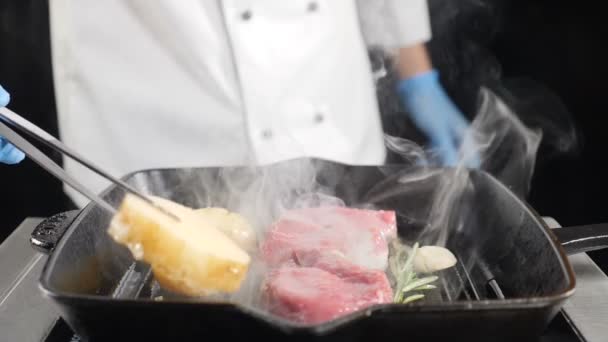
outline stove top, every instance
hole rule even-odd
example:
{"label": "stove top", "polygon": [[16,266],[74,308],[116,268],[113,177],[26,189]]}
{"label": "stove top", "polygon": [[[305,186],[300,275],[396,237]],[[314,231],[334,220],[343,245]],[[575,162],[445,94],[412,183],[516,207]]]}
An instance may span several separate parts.
{"label": "stove top", "polygon": [[[29,235],[39,220],[35,219],[27,219],[0,247],[0,288],[0,323],[0,341],[45,342],[59,342],[82,341],[41,295],[37,285],[39,276],[46,260],[45,256],[36,253],[29,245]],[[608,306],[608,278],[587,255],[578,255],[570,259],[577,274],[577,292],[551,323],[545,332],[540,338],[538,342],[604,341],[608,335],[608,326],[605,322]]]}
{"label": "stove top", "polygon": [[552,341],[559,342],[582,341],[587,341],[580,333],[576,327],[568,320],[566,315],[562,312],[560,312],[553,321],[552,321],[547,330],[541,337],[538,342],[547,342]]}

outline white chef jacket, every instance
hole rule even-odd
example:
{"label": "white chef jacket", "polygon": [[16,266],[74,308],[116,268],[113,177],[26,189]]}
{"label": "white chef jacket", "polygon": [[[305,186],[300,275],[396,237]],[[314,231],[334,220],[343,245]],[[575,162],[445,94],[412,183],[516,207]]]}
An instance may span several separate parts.
{"label": "white chef jacket", "polygon": [[[266,164],[299,157],[311,157],[358,165],[383,164],[385,153],[380,117],[366,46],[375,45],[389,49],[427,41],[431,34],[426,0],[238,0],[50,0],[53,67],[60,135],[64,142],[117,176],[138,170],[154,168]],[[66,158],[65,169],[95,191],[101,191],[109,184]],[[88,202],[70,188],[65,189],[80,206]]]}

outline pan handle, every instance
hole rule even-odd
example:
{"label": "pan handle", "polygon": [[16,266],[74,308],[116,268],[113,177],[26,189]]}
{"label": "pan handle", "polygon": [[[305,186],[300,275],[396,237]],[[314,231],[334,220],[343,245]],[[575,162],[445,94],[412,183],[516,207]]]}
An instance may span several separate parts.
{"label": "pan handle", "polygon": [[63,236],[65,232],[80,212],[80,210],[73,210],[54,215],[44,220],[36,226],[30,237],[30,243],[34,249],[45,254],[50,254]]}
{"label": "pan handle", "polygon": [[570,255],[587,252],[608,248],[608,223],[601,223],[603,224],[598,224],[558,228],[552,229],[552,231],[556,236],[567,254]]}

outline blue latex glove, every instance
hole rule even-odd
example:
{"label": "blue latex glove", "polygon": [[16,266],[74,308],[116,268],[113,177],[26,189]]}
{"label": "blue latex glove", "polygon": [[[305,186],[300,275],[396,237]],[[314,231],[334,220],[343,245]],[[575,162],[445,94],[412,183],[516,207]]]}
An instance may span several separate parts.
{"label": "blue latex glove", "polygon": [[[436,150],[441,162],[447,166],[456,166],[460,161],[459,149],[467,129],[471,125],[451,100],[440,83],[438,73],[435,69],[430,71],[398,82],[398,92],[402,103],[410,114],[413,121],[417,126],[428,138],[432,149]],[[473,155],[467,160],[466,165],[474,168],[479,166],[479,159],[477,155],[468,151]]]}
{"label": "blue latex glove", "polygon": [[[24,153],[16,148],[6,140],[0,137],[0,163],[9,164],[17,164],[21,162],[25,157]],[[10,102],[10,97],[8,93],[0,85],[0,107],[5,107]]]}

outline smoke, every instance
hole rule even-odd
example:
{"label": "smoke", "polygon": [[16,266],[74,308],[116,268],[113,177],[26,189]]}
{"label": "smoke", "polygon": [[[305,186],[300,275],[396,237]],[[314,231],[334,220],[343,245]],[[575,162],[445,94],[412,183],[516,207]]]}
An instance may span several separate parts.
{"label": "smoke", "polygon": [[[260,307],[260,286],[270,270],[260,255],[260,247],[266,236],[268,229],[287,212],[300,208],[321,207],[344,207],[345,203],[343,199],[335,195],[334,186],[340,180],[340,171],[311,159],[298,159],[264,166],[252,165],[248,166],[219,168],[213,171],[207,169],[202,172],[196,169],[184,169],[179,171],[177,184],[170,184],[171,192],[176,193],[177,201],[195,208],[210,207],[222,207],[243,216],[255,231],[258,248],[250,252],[252,260],[246,280],[237,293],[230,295],[211,296],[203,300],[226,300],[250,307]],[[321,173],[326,180],[322,183],[317,179]]]}
{"label": "smoke", "polygon": [[390,68],[389,53],[372,51],[373,66],[383,71],[377,81],[377,89],[385,124],[387,148],[391,151],[390,162],[406,165],[415,165],[401,172],[397,187],[394,179],[389,178],[369,192],[371,197],[375,201],[410,193],[434,193],[434,199],[405,212],[406,221],[418,227],[415,238],[430,244],[444,244],[451,230],[464,229],[457,218],[465,205],[462,201],[473,191],[465,161],[467,157],[478,152],[482,162],[479,169],[492,175],[523,199],[528,195],[537,164],[552,157],[579,153],[580,135],[564,103],[547,87],[534,80],[522,76],[506,77],[498,57],[491,52],[507,25],[516,25],[506,20],[507,1],[472,0],[451,1],[447,0],[429,0],[433,37],[428,47],[435,67],[439,70],[442,83],[456,104],[473,123],[461,150],[461,164],[449,172],[440,172],[430,151],[424,151],[426,140],[407,118],[409,114],[403,111],[394,92],[397,73]]}
{"label": "smoke", "polygon": [[525,126],[509,106],[491,90],[482,87],[480,93],[478,110],[460,149],[461,159],[457,166],[447,171],[437,165],[430,151],[426,151],[414,141],[387,135],[387,145],[391,151],[401,157],[405,165],[414,165],[403,170],[397,177],[389,177],[371,190],[368,195],[371,202],[378,203],[392,197],[402,197],[413,198],[412,194],[421,194],[420,199],[433,194],[431,199],[426,201],[426,205],[417,206],[411,210],[402,213],[412,222],[422,223],[423,227],[416,238],[424,243],[444,246],[452,229],[461,230],[463,222],[457,218],[462,211],[463,199],[466,193],[475,191],[470,181],[470,170],[467,166],[470,156],[477,155],[480,161],[479,171],[488,172],[521,197],[525,196],[529,191],[538,149],[543,135],[542,131]]}
{"label": "smoke", "polygon": [[579,153],[581,136],[567,108],[557,95],[548,87],[526,75],[507,73],[503,70],[500,58],[494,51],[506,51],[510,53],[522,49],[521,53],[525,56],[524,47],[513,43],[506,43],[509,39],[510,26],[517,25],[516,16],[518,9],[512,2],[505,0],[463,0],[459,1],[439,0],[428,0],[432,20],[433,40],[428,44],[433,63],[442,75],[442,82],[452,97],[463,111],[472,121],[477,113],[480,88],[486,88],[494,92],[505,104],[511,108],[513,113],[525,126],[544,132],[537,157],[542,159]]}

